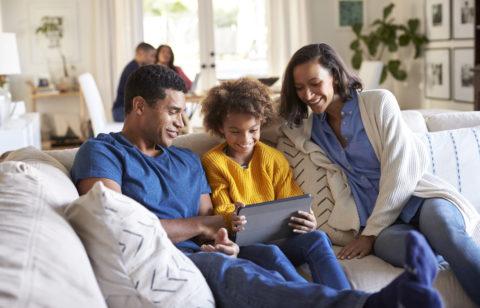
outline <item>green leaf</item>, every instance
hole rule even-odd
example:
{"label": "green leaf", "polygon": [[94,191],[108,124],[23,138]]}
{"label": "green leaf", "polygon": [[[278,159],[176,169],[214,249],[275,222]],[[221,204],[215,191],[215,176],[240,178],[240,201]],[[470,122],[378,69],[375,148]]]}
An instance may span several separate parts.
{"label": "green leaf", "polygon": [[388,71],[386,67],[387,66],[384,66],[382,72],[381,77],[379,83],[380,84],[382,84],[386,79],[388,75]]}
{"label": "green leaf", "polygon": [[419,19],[409,19],[407,23],[409,28],[410,32],[414,33],[416,32],[418,28],[420,23]]}
{"label": "green leaf", "polygon": [[390,60],[387,66],[389,71],[394,78],[398,80],[405,80],[407,76],[407,75],[406,71],[400,69],[400,64],[402,63],[398,60]]}
{"label": "green leaf", "polygon": [[359,69],[363,60],[362,53],[358,51],[356,51],[352,57],[351,59],[352,67],[355,69]]}
{"label": "green leaf", "polygon": [[383,19],[386,20],[389,15],[390,15],[394,7],[394,5],[392,2],[391,4],[384,8],[383,13]]}
{"label": "green leaf", "polygon": [[359,23],[356,23],[352,25],[352,31],[358,36],[360,36],[362,30],[363,24]]}
{"label": "green leaf", "polygon": [[354,50],[358,50],[360,46],[360,42],[357,38],[356,40],[352,41],[350,45],[350,49],[356,51]]}
{"label": "green leaf", "polygon": [[405,46],[409,44],[410,40],[410,36],[406,34],[404,34],[399,37],[399,45],[401,46]]}
{"label": "green leaf", "polygon": [[388,48],[389,51],[392,52],[396,52],[398,49],[398,47],[396,43],[394,41],[393,43],[389,43]]}

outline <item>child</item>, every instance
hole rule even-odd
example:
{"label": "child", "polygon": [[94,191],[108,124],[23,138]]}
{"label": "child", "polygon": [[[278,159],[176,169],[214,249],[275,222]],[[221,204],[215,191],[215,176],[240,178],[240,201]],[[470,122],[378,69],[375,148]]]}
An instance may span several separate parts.
{"label": "child", "polygon": [[[269,201],[301,195],[302,191],[293,179],[291,168],[281,152],[259,141],[261,128],[273,120],[274,112],[270,89],[255,79],[249,78],[243,78],[233,81],[227,81],[211,89],[202,103],[202,110],[206,130],[213,134],[226,138],[225,142],[213,148],[203,156],[202,161],[212,192],[212,198],[215,214],[223,216],[231,232],[241,232],[246,221],[244,216],[236,216],[236,209],[249,204]],[[324,232],[316,230],[316,220],[311,209],[310,212],[298,211],[299,217],[292,217],[289,224],[297,234],[278,246],[295,267],[307,261],[310,268],[314,282],[324,284],[336,289],[350,289],[350,286],[334,255],[330,241]],[[241,247],[239,256],[255,262],[265,268],[270,267],[262,256],[264,247],[269,245],[258,244]]]}

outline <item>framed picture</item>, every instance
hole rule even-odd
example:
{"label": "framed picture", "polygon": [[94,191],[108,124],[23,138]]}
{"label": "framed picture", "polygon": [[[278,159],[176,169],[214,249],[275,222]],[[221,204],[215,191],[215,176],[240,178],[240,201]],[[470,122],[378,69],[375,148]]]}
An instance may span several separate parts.
{"label": "framed picture", "polygon": [[426,5],[425,9],[426,15],[426,35],[429,40],[445,40],[450,39],[451,34],[450,11],[450,0],[425,0]]}
{"label": "framed picture", "polygon": [[425,52],[425,85],[426,83],[425,91],[425,95],[427,98],[444,99],[448,100],[451,96],[450,92],[450,50],[447,48],[441,48],[437,49],[426,49]]}
{"label": "framed picture", "polygon": [[349,29],[352,25],[356,23],[360,23],[364,24],[366,22],[365,9],[365,0],[336,0],[336,11],[337,27],[343,29]]}
{"label": "framed picture", "polygon": [[456,0],[452,2],[453,9],[452,7],[453,38],[458,39],[469,39],[474,37],[475,6],[474,0]]}
{"label": "framed picture", "polygon": [[469,102],[473,102],[474,96],[474,90],[473,81],[474,75],[472,70],[474,66],[474,48],[453,48],[453,95],[454,100],[458,101]]}

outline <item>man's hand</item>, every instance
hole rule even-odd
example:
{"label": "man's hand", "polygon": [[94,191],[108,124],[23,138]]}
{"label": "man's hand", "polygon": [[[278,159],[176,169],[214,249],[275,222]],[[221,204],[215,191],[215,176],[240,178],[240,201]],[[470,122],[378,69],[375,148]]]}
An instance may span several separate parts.
{"label": "man's hand", "polygon": [[239,252],[239,246],[228,238],[228,231],[224,228],[220,228],[216,234],[215,240],[214,244],[205,244],[201,246],[201,250],[207,252],[220,252],[225,254],[233,258],[236,258]]}
{"label": "man's hand", "polygon": [[233,232],[237,232],[245,230],[244,229],[243,225],[247,223],[245,216],[237,216],[238,208],[242,208],[246,206],[244,203],[240,202],[235,202],[235,209],[232,213],[230,217],[231,217],[231,227]]}
{"label": "man's hand", "polygon": [[310,212],[298,211],[298,214],[304,217],[299,217],[291,216],[289,226],[293,228],[293,232],[296,233],[300,233],[298,234],[314,231],[316,230],[317,223],[314,214],[312,210],[310,208]]}
{"label": "man's hand", "polygon": [[352,241],[342,248],[338,254],[336,258],[343,259],[351,259],[356,257],[359,259],[364,257],[371,252],[376,236],[361,236],[356,239]]}

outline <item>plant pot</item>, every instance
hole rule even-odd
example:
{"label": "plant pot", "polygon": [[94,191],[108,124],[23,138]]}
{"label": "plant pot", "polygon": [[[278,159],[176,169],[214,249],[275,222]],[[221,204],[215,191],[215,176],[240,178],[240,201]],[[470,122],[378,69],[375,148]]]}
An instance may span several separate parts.
{"label": "plant pot", "polygon": [[61,92],[73,91],[77,89],[77,87],[75,77],[61,77],[59,82],[56,86],[55,84],[56,89],[60,91]]}
{"label": "plant pot", "polygon": [[362,81],[364,91],[365,90],[372,89],[378,89],[383,67],[383,61],[363,61],[359,71],[358,76]]}

